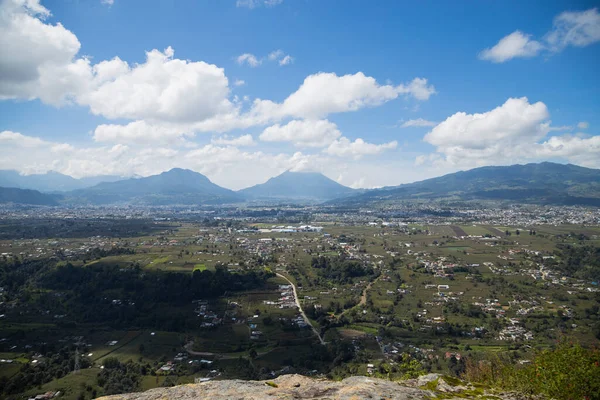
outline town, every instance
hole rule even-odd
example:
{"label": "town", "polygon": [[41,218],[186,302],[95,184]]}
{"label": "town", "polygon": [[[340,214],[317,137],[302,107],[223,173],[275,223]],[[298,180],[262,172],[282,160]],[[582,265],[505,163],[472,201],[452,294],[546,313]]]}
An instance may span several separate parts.
{"label": "town", "polygon": [[[284,218],[233,217],[243,210],[125,210],[103,217],[101,210],[62,210],[14,208],[2,214],[0,248],[3,276],[0,291],[0,376],[6,396],[23,395],[42,399],[57,395],[73,398],[228,378],[265,379],[292,372],[334,378],[353,375],[409,377],[420,372],[462,373],[468,360],[485,360],[489,354],[504,351],[517,363],[526,364],[533,353],[566,335],[588,345],[600,338],[598,259],[580,252],[600,248],[599,211],[582,208],[509,209],[495,213],[468,211],[445,218],[384,217],[378,213],[359,213],[346,219],[340,214],[308,207]],[[303,220],[298,217],[306,212],[311,216]],[[572,266],[579,259],[582,267]]]}

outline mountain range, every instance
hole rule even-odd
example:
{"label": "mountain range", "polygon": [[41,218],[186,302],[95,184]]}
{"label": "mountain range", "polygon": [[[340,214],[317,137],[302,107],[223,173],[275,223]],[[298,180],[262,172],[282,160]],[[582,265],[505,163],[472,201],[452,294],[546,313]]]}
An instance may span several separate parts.
{"label": "mountain range", "polygon": [[124,179],[118,176],[108,176],[108,175],[89,177],[78,179],[54,171],[50,171],[44,174],[21,175],[17,171],[11,170],[0,170],[0,187],[5,187],[36,190],[42,192],[64,192],[93,186],[103,182],[112,182]]}
{"label": "mountain range", "polygon": [[406,200],[439,200],[444,199],[467,200],[498,200],[515,201],[527,203],[567,205],[589,205],[600,206],[600,170],[581,167],[575,165],[544,162],[521,165],[482,167],[450,174],[413,183],[373,190],[344,199],[334,200],[335,203],[356,204],[367,204]]}
{"label": "mountain range", "polygon": [[[157,175],[147,177],[110,181],[117,177],[97,177],[96,180],[110,180],[90,186],[67,191],[73,185],[92,185],[93,179],[78,180],[55,172],[25,177],[0,170],[0,202],[52,205],[59,204],[128,204],[151,205],[196,204],[222,204],[241,203],[246,201],[299,202],[326,203],[332,205],[374,205],[402,201],[464,200],[494,200],[542,204],[600,206],[600,170],[571,165],[546,162],[545,163],[494,167],[484,167],[454,173],[413,183],[379,189],[359,190],[348,188],[318,173],[288,171],[265,182],[236,192],[216,185],[203,175],[190,170],[175,168]],[[37,187],[39,191],[23,189],[28,185]],[[49,195],[41,192],[51,193],[61,192],[60,195]]]}

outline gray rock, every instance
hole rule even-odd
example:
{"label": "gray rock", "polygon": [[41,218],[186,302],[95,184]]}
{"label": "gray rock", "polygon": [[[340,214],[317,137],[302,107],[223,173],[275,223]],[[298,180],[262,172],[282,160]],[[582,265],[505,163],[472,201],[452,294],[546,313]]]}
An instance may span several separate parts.
{"label": "gray rock", "polygon": [[248,399],[252,400],[265,399],[374,399],[378,400],[383,399],[427,399],[432,393],[415,388],[407,387],[395,382],[361,376],[349,377],[340,382],[314,379],[299,375],[284,375],[270,381],[253,381],[233,380],[213,381],[197,384],[191,384],[165,388],[158,388],[143,392],[109,396],[101,399],[106,400],[155,400],[180,399],[184,400],[199,399],[231,400],[238,399]]}

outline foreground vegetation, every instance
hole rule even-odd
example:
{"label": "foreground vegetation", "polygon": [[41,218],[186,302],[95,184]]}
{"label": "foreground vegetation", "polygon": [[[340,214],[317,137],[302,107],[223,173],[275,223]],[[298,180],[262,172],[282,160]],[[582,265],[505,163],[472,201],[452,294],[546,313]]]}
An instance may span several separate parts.
{"label": "foreground vegetation", "polygon": [[600,399],[600,350],[596,348],[585,348],[578,344],[563,339],[555,347],[538,352],[528,364],[520,365],[500,355],[483,360],[469,359],[466,364],[465,372],[460,376],[469,382],[479,382],[491,387],[509,391],[516,391],[529,395],[540,395],[554,399]]}

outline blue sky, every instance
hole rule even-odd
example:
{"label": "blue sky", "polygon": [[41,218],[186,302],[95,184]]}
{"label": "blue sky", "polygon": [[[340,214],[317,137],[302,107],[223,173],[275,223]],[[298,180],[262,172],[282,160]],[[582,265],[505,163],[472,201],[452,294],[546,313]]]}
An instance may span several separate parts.
{"label": "blue sky", "polygon": [[0,168],[32,173],[55,170],[77,177],[104,174],[149,175],[174,167],[195,169],[221,185],[236,189],[259,183],[286,170],[317,170],[350,187],[369,187],[399,184],[477,166],[533,162],[549,160],[600,168],[600,15],[595,1],[430,2],[298,0],[153,1],[114,0],[111,5],[100,0],[61,1],[1,0],[0,19]]}

